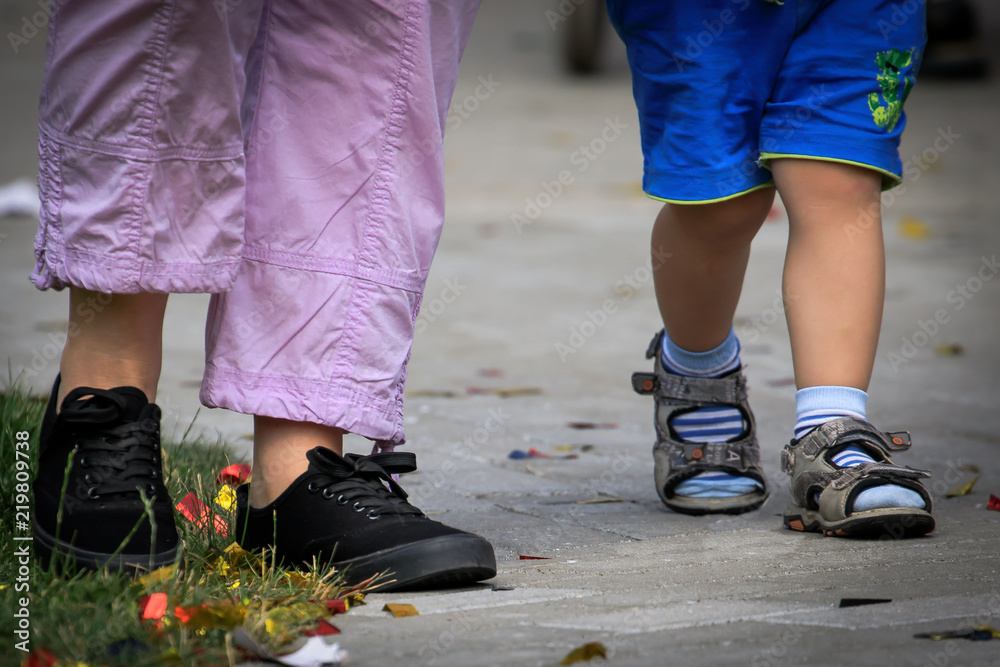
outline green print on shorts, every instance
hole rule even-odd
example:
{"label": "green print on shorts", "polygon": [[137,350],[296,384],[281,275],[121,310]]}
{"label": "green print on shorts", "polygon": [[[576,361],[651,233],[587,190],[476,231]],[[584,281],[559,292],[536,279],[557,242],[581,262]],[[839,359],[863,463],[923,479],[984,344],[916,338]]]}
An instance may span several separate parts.
{"label": "green print on shorts", "polygon": [[888,132],[892,131],[901,116],[903,104],[914,84],[913,76],[902,70],[912,65],[914,50],[902,51],[893,48],[892,50],[877,53],[876,62],[880,70],[877,78],[885,105],[880,104],[879,94],[874,92],[869,95],[868,101],[875,123]]}

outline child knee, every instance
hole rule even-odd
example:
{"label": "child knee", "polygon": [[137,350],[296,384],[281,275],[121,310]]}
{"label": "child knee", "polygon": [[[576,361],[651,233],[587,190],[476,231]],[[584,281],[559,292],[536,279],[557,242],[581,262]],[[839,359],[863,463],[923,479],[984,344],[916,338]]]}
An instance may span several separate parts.
{"label": "child knee", "polygon": [[725,201],[701,204],[667,204],[665,208],[669,209],[673,218],[693,231],[706,236],[724,238],[735,238],[754,235],[767,215],[773,202],[774,190],[769,188],[748,193]]}

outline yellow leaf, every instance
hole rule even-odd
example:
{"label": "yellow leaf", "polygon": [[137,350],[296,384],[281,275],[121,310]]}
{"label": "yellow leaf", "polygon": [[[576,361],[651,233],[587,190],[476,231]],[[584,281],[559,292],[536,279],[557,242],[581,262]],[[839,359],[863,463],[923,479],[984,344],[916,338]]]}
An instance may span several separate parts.
{"label": "yellow leaf", "polygon": [[905,216],[898,222],[898,229],[901,236],[908,239],[915,240],[926,240],[929,236],[929,231],[926,224],[912,216]]}
{"label": "yellow leaf", "polygon": [[962,344],[953,343],[951,344],[943,344],[935,347],[935,353],[939,356],[956,356],[961,355],[964,351]]}
{"label": "yellow leaf", "polygon": [[569,652],[562,660],[559,665],[568,665],[580,662],[588,661],[596,657],[607,658],[607,654],[605,646],[601,643],[597,642],[591,642],[576,648]]}
{"label": "yellow leaf", "polygon": [[396,618],[414,616],[418,616],[419,614],[416,608],[411,604],[400,604],[388,603],[383,607],[382,611],[388,611]]}
{"label": "yellow leaf", "polygon": [[979,480],[979,475],[976,476],[966,483],[957,487],[946,493],[947,498],[963,496],[968,494],[972,491],[975,484]]}

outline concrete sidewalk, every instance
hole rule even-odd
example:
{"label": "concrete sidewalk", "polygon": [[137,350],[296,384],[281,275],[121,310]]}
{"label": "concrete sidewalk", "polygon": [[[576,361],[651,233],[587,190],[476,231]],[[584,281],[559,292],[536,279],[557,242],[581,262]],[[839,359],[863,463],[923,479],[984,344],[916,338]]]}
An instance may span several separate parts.
{"label": "concrete sidewalk", "polygon": [[[990,492],[1000,495],[1000,272],[1000,179],[999,80],[970,84],[920,82],[907,105],[909,124],[901,154],[916,167],[904,185],[886,196],[885,231],[889,266],[886,311],[869,415],[882,428],[910,430],[915,448],[898,461],[931,470],[938,530],[923,540],[858,542],[783,531],[779,516],[789,497],[777,457],[795,418],[787,333],[777,300],[787,229],[780,210],[756,238],[738,322],[772,497],[759,511],[738,517],[688,517],[667,512],[652,485],[652,400],[631,393],[629,374],[650,368],[642,353],[658,325],[647,255],[649,228],[659,206],[641,195],[638,129],[624,58],[617,44],[607,50],[605,73],[589,80],[568,79],[559,69],[555,52],[561,23],[551,30],[543,6],[523,0],[484,4],[463,68],[446,139],[449,205],[447,226],[427,289],[409,372],[407,408],[408,448],[418,453],[420,471],[401,480],[416,502],[438,520],[481,533],[496,545],[501,573],[485,586],[447,593],[371,595],[367,604],[336,620],[353,665],[556,665],[571,648],[594,640],[606,644],[610,665],[755,665],[802,664],[1000,665],[998,642],[913,640],[915,632],[1000,623],[1000,513],[984,509]],[[29,284],[33,220],[0,219],[0,271],[5,291],[0,309],[0,353],[14,368],[39,366],[32,386],[46,391],[58,365],[47,347],[64,326],[65,295],[37,293]],[[172,297],[161,398],[170,425],[186,426],[197,409],[205,297]],[[3,112],[5,121],[3,181],[34,173],[29,97],[37,91],[38,50],[0,61],[19,106]],[[203,410],[197,426],[247,448],[248,418]],[[567,446],[580,456],[570,460],[509,460],[510,450],[532,448],[559,456]],[[422,615],[396,620],[380,610],[384,601],[413,602]],[[969,465],[982,469],[973,494],[946,500],[944,492],[973,477]],[[843,597],[888,598],[892,603],[839,609]],[[582,431],[567,424],[583,421],[616,426]],[[480,390],[527,390],[506,398]],[[367,451],[367,442],[355,438],[352,450]]]}

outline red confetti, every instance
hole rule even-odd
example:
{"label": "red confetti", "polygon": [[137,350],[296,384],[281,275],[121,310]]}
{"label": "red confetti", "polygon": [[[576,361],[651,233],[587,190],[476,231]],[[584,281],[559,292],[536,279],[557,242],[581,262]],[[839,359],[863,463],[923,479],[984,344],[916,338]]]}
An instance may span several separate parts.
{"label": "red confetti", "polygon": [[484,377],[503,377],[503,370],[498,368],[482,368],[477,371],[477,375]]}
{"label": "red confetti", "polygon": [[318,636],[338,634],[341,633],[339,629],[324,619],[319,619],[317,623],[317,627],[314,629],[307,630],[302,633],[306,636]]}
{"label": "red confetti", "polygon": [[214,519],[214,524],[215,532],[221,536],[228,536],[228,525],[226,521],[220,517],[212,513],[210,509],[192,493],[188,493],[181,501],[177,503],[176,508],[184,517],[200,528],[207,529],[209,523],[209,519]]}
{"label": "red confetti", "polygon": [[986,506],[988,510],[996,511],[1000,511],[1000,498],[993,494],[990,494],[990,497]]}
{"label": "red confetti", "polygon": [[327,610],[333,614],[342,614],[347,612],[347,605],[345,600],[341,599],[331,599],[326,601]]}
{"label": "red confetti", "polygon": [[142,597],[139,601],[140,617],[144,620],[157,620],[162,618],[166,612],[168,601],[166,593],[160,592]]}
{"label": "red confetti", "polygon": [[519,560],[546,560],[551,558],[549,557],[542,557],[526,555],[519,555]]}
{"label": "red confetti", "polygon": [[232,464],[220,470],[217,475],[216,480],[217,485],[227,484],[234,487],[244,482],[250,477],[252,467],[248,464],[242,463],[240,464]]}
{"label": "red confetti", "polygon": [[53,667],[57,662],[56,657],[45,648],[39,648],[31,653],[22,664],[22,667]]}

